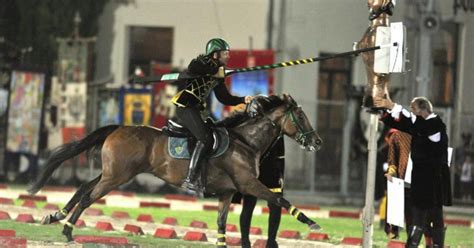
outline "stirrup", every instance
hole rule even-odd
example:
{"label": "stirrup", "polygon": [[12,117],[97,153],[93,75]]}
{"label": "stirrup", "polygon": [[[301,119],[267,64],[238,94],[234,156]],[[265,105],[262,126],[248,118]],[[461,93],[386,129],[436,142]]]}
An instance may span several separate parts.
{"label": "stirrup", "polygon": [[192,183],[190,179],[186,178],[183,183],[182,186],[182,188],[198,192],[199,189],[200,191],[200,187],[198,183],[196,182],[197,183]]}

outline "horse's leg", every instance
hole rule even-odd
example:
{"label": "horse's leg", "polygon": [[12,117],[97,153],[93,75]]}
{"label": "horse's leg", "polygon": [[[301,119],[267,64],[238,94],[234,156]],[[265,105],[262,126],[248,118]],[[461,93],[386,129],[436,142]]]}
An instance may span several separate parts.
{"label": "horse's leg", "polygon": [[101,179],[95,187],[81,197],[77,207],[72,214],[68,221],[65,225],[62,233],[67,237],[68,241],[73,241],[72,232],[74,224],[76,223],[83,211],[89,207],[93,203],[120,185],[127,182],[119,179],[121,178],[112,178],[110,177],[106,178],[102,177]]}
{"label": "horse's leg", "polygon": [[272,192],[256,178],[252,178],[254,179],[246,180],[245,184],[240,184],[241,186],[238,190],[243,194],[248,194],[253,195],[260,199],[263,199],[271,203],[284,208],[294,217],[299,221],[303,223],[308,225],[312,230],[319,230],[321,227],[315,222],[307,217],[305,214],[295,207],[288,201],[283,197],[276,194]]}
{"label": "horse's leg", "polygon": [[233,192],[231,193],[226,193],[222,195],[219,197],[218,212],[218,217],[217,221],[218,229],[217,238],[218,236],[217,243],[217,247],[226,247],[226,240],[225,236],[226,230],[226,225],[229,208],[233,194]]}
{"label": "horse's leg", "polygon": [[88,183],[86,183],[81,185],[74,195],[69,201],[63,209],[53,214],[50,214],[42,218],[41,224],[50,224],[65,219],[68,214],[80,200],[82,196],[86,193],[90,192],[93,187],[98,183],[101,177],[101,175],[100,175]]}

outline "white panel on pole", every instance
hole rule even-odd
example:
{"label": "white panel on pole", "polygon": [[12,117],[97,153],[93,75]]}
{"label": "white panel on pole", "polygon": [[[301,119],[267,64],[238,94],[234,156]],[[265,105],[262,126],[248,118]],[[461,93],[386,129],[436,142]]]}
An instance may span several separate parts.
{"label": "white panel on pole", "polygon": [[405,37],[406,31],[405,27],[402,22],[391,23],[390,30],[390,44],[397,44],[397,46],[392,46],[390,49],[390,65],[389,69],[390,73],[400,73],[405,71]]}
{"label": "white panel on pole", "polygon": [[[389,74],[390,57],[390,53],[391,49],[387,48],[380,48],[382,49],[375,50],[374,57],[374,72],[377,73]],[[381,26],[376,28],[376,39],[375,44],[376,46],[380,46],[388,44],[390,44],[390,27],[387,27]]]}

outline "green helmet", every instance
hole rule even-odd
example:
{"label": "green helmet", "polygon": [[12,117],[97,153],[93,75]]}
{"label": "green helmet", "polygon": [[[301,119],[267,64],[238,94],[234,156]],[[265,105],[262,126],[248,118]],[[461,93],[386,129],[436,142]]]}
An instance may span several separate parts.
{"label": "green helmet", "polygon": [[219,38],[215,38],[210,40],[209,40],[206,46],[206,55],[209,55],[217,51],[228,50],[230,49],[228,43],[224,40]]}

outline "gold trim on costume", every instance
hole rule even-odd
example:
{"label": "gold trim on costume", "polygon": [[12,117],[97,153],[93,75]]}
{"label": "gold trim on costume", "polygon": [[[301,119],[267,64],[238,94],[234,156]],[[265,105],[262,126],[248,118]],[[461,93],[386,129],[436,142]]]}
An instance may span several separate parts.
{"label": "gold trim on costume", "polygon": [[281,193],[282,192],[282,188],[272,188],[268,190],[272,191],[270,192],[277,193]]}

